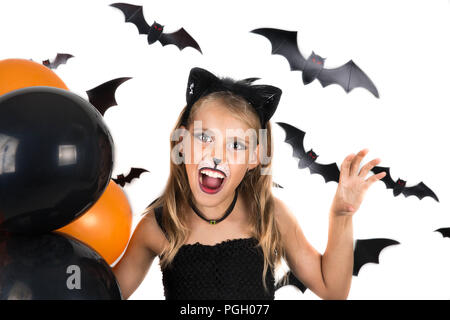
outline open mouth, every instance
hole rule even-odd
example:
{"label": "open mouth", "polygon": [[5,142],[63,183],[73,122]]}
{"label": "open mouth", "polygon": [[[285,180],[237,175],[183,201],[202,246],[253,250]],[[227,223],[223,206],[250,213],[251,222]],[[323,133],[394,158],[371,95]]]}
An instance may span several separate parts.
{"label": "open mouth", "polygon": [[220,170],[209,168],[202,168],[198,171],[199,173],[199,184],[202,191],[209,194],[214,194],[220,191],[223,187],[227,178],[225,174]]}

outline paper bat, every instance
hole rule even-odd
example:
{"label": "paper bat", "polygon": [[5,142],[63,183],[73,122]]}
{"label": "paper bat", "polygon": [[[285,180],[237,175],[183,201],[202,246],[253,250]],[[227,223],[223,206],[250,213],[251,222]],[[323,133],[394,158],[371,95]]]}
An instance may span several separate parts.
{"label": "paper bat", "polygon": [[379,263],[379,256],[382,250],[388,246],[400,244],[398,241],[390,239],[380,238],[376,238],[374,239],[358,239],[356,242],[354,252],[354,262],[353,275],[357,276],[362,266],[368,263]]}
{"label": "paper bat", "polygon": [[[307,290],[307,287],[295,277],[295,276],[290,270],[285,273],[285,274],[275,285],[275,291],[285,286],[292,285],[296,287],[303,293]],[[288,282],[284,284],[285,279]]]}
{"label": "paper bat", "polygon": [[445,238],[450,238],[450,228],[441,228],[434,231],[437,232],[441,233],[441,235]]}
{"label": "paper bat", "polygon": [[[400,244],[398,241],[390,239],[378,238],[372,239],[360,239],[356,240],[354,252],[354,259],[353,276],[358,276],[360,270],[362,266],[368,263],[379,263],[379,256],[382,250],[388,246]],[[302,282],[297,279],[293,273],[289,270],[275,285],[275,291],[285,286],[292,285],[296,287],[303,293],[305,292],[307,288]],[[284,279],[288,278],[287,279],[287,283],[283,285]]]}
{"label": "paper bat", "polygon": [[87,91],[86,92],[88,96],[90,102],[103,116],[110,107],[118,105],[115,99],[115,93],[117,88],[124,82],[132,78],[129,77],[123,77],[121,78],[117,78],[104,83],[94,88]]}
{"label": "paper bat", "polygon": [[282,186],[275,182],[272,182],[273,187],[280,188],[284,188]]}
{"label": "paper bat", "polygon": [[145,172],[149,172],[148,170],[140,168],[131,168],[131,169],[128,175],[126,176],[125,176],[122,174],[118,175],[115,179],[113,178],[112,180],[116,183],[122,187],[126,186],[124,185],[128,183],[129,183],[134,179],[139,178],[141,174]]}
{"label": "paper bat", "polygon": [[386,167],[375,166],[372,170],[375,174],[382,172],[386,172],[386,176],[381,179],[385,184],[388,189],[393,189],[394,196],[399,196],[397,195],[402,194],[406,197],[414,195],[421,199],[427,196],[431,197],[439,203],[439,200],[435,193],[422,182],[414,186],[410,187],[406,187],[406,181],[401,179],[397,179],[397,182],[393,180],[390,174],[390,168]]}
{"label": "paper bat", "polygon": [[67,60],[75,56],[71,55],[72,54],[64,54],[58,53],[55,58],[51,61],[49,59],[42,61],[42,64],[47,67],[51,69],[56,69],[59,65],[64,64],[66,64]]}
{"label": "paper bat", "polygon": [[154,21],[152,25],[149,25],[146,21],[143,14],[143,7],[141,6],[133,5],[125,3],[114,3],[109,6],[117,8],[122,11],[125,16],[125,22],[129,22],[134,24],[138,28],[139,34],[146,34],[149,45],[159,41],[164,46],[172,44],[177,46],[181,50],[187,47],[192,47],[202,53],[200,47],[196,41],[182,28],[172,33],[163,33],[164,26]]}
{"label": "paper bat", "polygon": [[311,174],[320,174],[324,178],[326,182],[332,181],[339,182],[340,171],[336,163],[324,165],[316,162],[318,156],[312,149],[307,152],[306,153],[303,144],[305,133],[299,129],[293,126],[286,123],[280,122],[275,122],[283,128],[286,134],[285,138],[285,142],[291,145],[293,149],[293,157],[298,158],[299,162],[298,166],[300,169],[307,168],[310,170]]}
{"label": "paper bat", "polygon": [[306,85],[317,79],[323,87],[333,84],[338,84],[343,87],[347,93],[357,87],[363,87],[372,93],[375,97],[379,98],[378,90],[368,76],[351,60],[345,64],[337,68],[331,69],[324,68],[325,59],[313,52],[306,60],[298,48],[297,39],[297,32],[270,28],[261,28],[250,31],[253,33],[261,35],[265,37],[271,42],[272,48],[272,54],[278,54],[286,58],[290,64],[291,71],[302,71],[302,75],[303,83]]}

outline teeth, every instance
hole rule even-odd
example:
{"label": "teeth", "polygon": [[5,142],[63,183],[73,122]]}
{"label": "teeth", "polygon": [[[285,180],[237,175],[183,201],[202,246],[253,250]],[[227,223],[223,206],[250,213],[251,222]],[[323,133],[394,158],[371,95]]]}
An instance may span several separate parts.
{"label": "teeth", "polygon": [[211,177],[218,178],[222,178],[222,179],[226,177],[222,174],[214,171],[209,170],[205,169],[207,170],[201,170],[201,173],[204,174],[205,174]]}

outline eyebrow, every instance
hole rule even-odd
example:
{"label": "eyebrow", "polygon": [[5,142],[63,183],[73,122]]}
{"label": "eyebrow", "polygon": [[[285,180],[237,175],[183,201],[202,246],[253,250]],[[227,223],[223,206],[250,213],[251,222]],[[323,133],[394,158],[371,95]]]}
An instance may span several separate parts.
{"label": "eyebrow", "polygon": [[249,144],[248,143],[246,140],[236,136],[232,137],[228,137],[230,138],[227,140],[232,140],[234,141],[236,140],[241,142],[245,144]]}
{"label": "eyebrow", "polygon": [[209,128],[205,128],[201,127],[202,128],[197,128],[196,127],[197,131],[199,130],[204,131],[209,131],[210,129]]}
{"label": "eyebrow", "polygon": [[[232,139],[234,140],[238,140],[248,145],[248,142],[246,141],[240,137],[236,136],[231,136],[233,137],[228,137],[228,140]],[[215,132],[213,131],[208,128],[203,128],[201,129],[194,130],[195,133],[195,131],[200,132],[198,131],[204,132],[208,131]]]}

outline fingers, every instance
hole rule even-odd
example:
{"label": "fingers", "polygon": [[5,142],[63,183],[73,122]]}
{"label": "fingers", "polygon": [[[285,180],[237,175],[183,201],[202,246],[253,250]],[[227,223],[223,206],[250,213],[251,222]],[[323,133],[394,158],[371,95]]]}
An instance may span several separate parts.
{"label": "fingers", "polygon": [[358,173],[360,164],[362,160],[368,152],[368,150],[367,148],[358,152],[358,153],[353,159],[351,163],[350,168],[349,175],[355,175]]}
{"label": "fingers", "polygon": [[366,180],[367,185],[368,187],[372,184],[380,179],[382,179],[386,174],[386,172],[380,172],[380,173],[373,175],[367,179]]}
{"label": "fingers", "polygon": [[349,154],[344,160],[341,166],[341,175],[344,176],[348,176],[350,171],[350,166],[352,161],[355,156],[354,154]]}
{"label": "fingers", "polygon": [[362,167],[360,172],[359,175],[363,178],[365,178],[371,169],[373,168],[381,162],[382,161],[378,158],[372,160]]}

